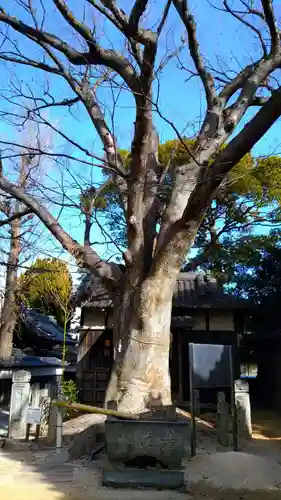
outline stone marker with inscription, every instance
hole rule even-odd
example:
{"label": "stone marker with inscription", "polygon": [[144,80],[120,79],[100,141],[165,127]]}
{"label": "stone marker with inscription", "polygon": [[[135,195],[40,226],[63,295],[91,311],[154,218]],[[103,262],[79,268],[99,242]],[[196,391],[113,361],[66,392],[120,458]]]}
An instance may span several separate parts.
{"label": "stone marker with inscription", "polygon": [[189,436],[189,423],[177,421],[175,417],[168,420],[164,412],[156,412],[149,417],[137,420],[106,419],[105,426],[106,450],[108,459],[103,472],[103,484],[107,486],[120,487],[145,487],[161,489],[177,489],[184,486],[184,475],[182,465],[182,461]]}
{"label": "stone marker with inscription", "polygon": [[29,405],[30,397],[30,382],[31,376],[30,372],[24,370],[20,370],[13,373],[11,396],[10,404],[9,425],[9,429],[8,434],[9,438],[21,438],[25,436],[26,428],[26,418],[27,410]]}
{"label": "stone marker with inscription", "polygon": [[217,439],[220,444],[224,446],[229,446],[229,406],[226,402],[225,393],[220,390],[217,395],[217,417],[216,421]]}
{"label": "stone marker with inscription", "polygon": [[249,390],[249,385],[247,381],[241,380],[239,379],[235,381],[235,400],[237,416],[237,421],[238,441],[248,440],[252,440],[252,434],[251,411],[250,399]]}

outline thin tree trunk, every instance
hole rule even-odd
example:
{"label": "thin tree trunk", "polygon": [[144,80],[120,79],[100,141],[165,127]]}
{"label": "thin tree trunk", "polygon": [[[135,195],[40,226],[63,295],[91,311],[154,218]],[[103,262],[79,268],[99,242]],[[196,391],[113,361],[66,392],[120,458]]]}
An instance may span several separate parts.
{"label": "thin tree trunk", "polygon": [[[10,232],[11,238],[9,256],[7,264],[5,292],[3,306],[1,311],[0,326],[0,359],[6,359],[11,358],[13,342],[13,332],[17,319],[17,315],[15,299],[15,294],[17,283],[17,274],[20,249],[20,232],[21,222],[19,218],[11,221]],[[15,213],[19,210],[19,204],[17,202]]]}
{"label": "thin tree trunk", "polygon": [[[13,214],[15,217],[10,224],[10,247],[7,265],[5,289],[4,300],[0,320],[0,359],[7,359],[11,357],[12,353],[14,329],[17,321],[17,307],[15,298],[15,294],[17,285],[17,279],[19,259],[21,250],[21,217],[16,215],[22,214],[22,205],[19,201],[15,201],[14,210]],[[27,167],[33,159],[23,156],[21,160],[18,184],[21,188],[25,186],[28,172]]]}

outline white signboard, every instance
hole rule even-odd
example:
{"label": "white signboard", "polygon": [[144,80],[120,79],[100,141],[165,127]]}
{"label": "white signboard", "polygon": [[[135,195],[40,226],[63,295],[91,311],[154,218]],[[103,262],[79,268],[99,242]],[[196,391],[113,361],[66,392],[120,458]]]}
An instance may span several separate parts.
{"label": "white signboard", "polygon": [[32,425],[40,425],[41,421],[41,408],[39,407],[33,407],[29,406],[27,410],[26,419],[26,423]]}

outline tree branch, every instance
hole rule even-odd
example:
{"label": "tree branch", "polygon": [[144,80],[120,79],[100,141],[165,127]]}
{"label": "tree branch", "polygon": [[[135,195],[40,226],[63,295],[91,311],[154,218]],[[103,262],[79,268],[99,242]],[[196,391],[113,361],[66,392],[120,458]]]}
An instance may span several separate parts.
{"label": "tree branch", "polygon": [[281,53],[280,51],[276,54],[272,54],[272,55],[262,59],[257,63],[255,64],[253,73],[247,78],[235,103],[231,106],[230,111],[225,110],[224,124],[224,128],[228,135],[229,136],[245,114],[249,106],[251,106],[258,89],[269,75],[280,66],[281,60]]}
{"label": "tree branch", "polygon": [[[144,39],[141,33],[136,34],[134,29],[129,25],[129,22],[127,17],[122,10],[117,5],[115,1],[110,1],[102,2],[108,8],[105,8],[100,5],[94,0],[87,0],[94,8],[108,19],[119,31],[123,31],[126,36],[131,47],[132,52],[138,65],[141,66],[141,57],[137,41],[138,39],[141,43]],[[110,8],[110,11],[106,10]]]}
{"label": "tree branch", "polygon": [[10,62],[14,62],[14,63],[23,65],[36,68],[36,69],[40,69],[49,73],[60,75],[61,73],[58,69],[54,67],[41,62],[35,61],[28,58],[21,58],[15,57],[11,55],[7,55],[0,53],[0,59]]}
{"label": "tree branch", "polygon": [[271,51],[272,53],[276,53],[281,50],[280,49],[280,34],[279,30],[277,26],[275,15],[273,9],[273,4],[272,0],[263,0],[261,1],[264,13],[264,18],[268,27],[270,33],[271,39]]}
{"label": "tree branch", "polygon": [[221,91],[219,95],[219,97],[223,99],[224,99],[226,103],[233,95],[238,90],[242,87],[255,70],[257,65],[260,61],[256,62],[247,66],[234,78],[228,83],[225,86]]}
{"label": "tree branch", "polygon": [[26,36],[26,37],[42,46],[43,43],[55,49],[66,56],[69,61],[74,65],[86,65],[88,64],[103,65],[116,71],[123,79],[134,93],[138,93],[139,91],[138,77],[129,61],[120,54],[112,50],[108,50],[104,49],[98,45],[93,37],[92,40],[89,44],[89,52],[83,53],[78,51],[56,36],[45,31],[36,29],[28,25],[14,17],[8,15],[2,7],[0,7],[0,21],[10,26],[16,31]]}
{"label": "tree branch", "polygon": [[269,98],[270,97],[262,96],[254,96],[254,97],[250,103],[248,104],[251,106],[263,106],[264,104],[268,102]]}
{"label": "tree branch", "polygon": [[223,151],[218,154],[212,167],[212,173],[213,181],[217,186],[221,181],[222,177],[229,172],[231,168],[237,164],[253,147],[263,136],[281,115],[281,87],[272,93],[272,95],[259,111],[241,131],[238,135],[234,137]]}
{"label": "tree branch", "polygon": [[194,257],[184,266],[184,270],[185,272],[194,271],[203,264],[209,261],[208,260],[208,259],[212,253],[213,248],[213,244],[211,243],[212,242],[208,243],[204,249],[205,250]]}
{"label": "tree branch", "polygon": [[240,22],[252,30],[258,37],[260,41],[262,48],[263,52],[263,56],[266,57],[267,55],[267,49],[262,35],[259,29],[242,17],[228,5],[228,1],[224,0],[223,3],[227,12],[231,14],[234,17]]}
{"label": "tree branch", "polygon": [[39,112],[44,109],[51,107],[56,107],[65,106],[70,107],[79,102],[80,102],[80,97],[73,97],[75,98],[64,99],[60,101],[54,102],[49,103],[45,101],[45,104],[42,104],[42,105],[35,108],[30,112],[34,113]]}
{"label": "tree branch", "polygon": [[64,0],[53,0],[53,2],[66,21],[68,22],[68,24],[74,28],[76,32],[80,34],[88,44],[89,46],[94,45],[95,45],[95,41],[90,30],[85,24],[78,21],[70,10],[67,6]]}
{"label": "tree branch", "polygon": [[213,76],[208,72],[206,68],[201,54],[196,32],[196,26],[194,18],[189,9],[187,4],[187,0],[173,0],[174,5],[179,14],[186,29],[187,30],[189,46],[190,53],[197,71],[200,77],[205,90],[206,97],[208,109],[212,109],[216,95],[216,94]]}
{"label": "tree branch", "polygon": [[[247,13],[255,15],[261,19],[264,20],[264,14],[260,11],[257,9],[253,9],[255,8],[249,7],[249,6],[245,0],[241,0],[241,2],[245,7],[247,9]],[[244,12],[240,12],[243,14],[244,14]]]}
{"label": "tree branch", "polygon": [[14,213],[13,215],[8,218],[7,218],[4,220],[0,220],[0,227],[4,226],[5,225],[9,224],[15,220],[23,217],[27,215],[32,213],[33,212],[29,209],[26,209],[19,212]]}
{"label": "tree branch", "polygon": [[135,3],[131,11],[131,13],[129,19],[129,23],[137,30],[138,30],[138,26],[141,18],[147,8],[148,0],[135,0]]}
{"label": "tree branch", "polygon": [[[147,40],[143,52],[143,56],[140,79],[141,85],[141,95],[135,96],[136,106],[136,117],[134,135],[131,150],[131,155],[132,159],[128,183],[128,239],[129,247],[127,255],[133,256],[135,258],[141,258],[140,251],[144,243],[144,231],[143,220],[145,216],[145,205],[144,201],[147,176],[150,166],[150,154],[154,155],[156,151],[151,151],[154,143],[154,131],[152,121],[152,86],[155,61],[157,49],[157,42]],[[141,262],[142,267],[145,262]]]}
{"label": "tree branch", "polygon": [[166,22],[170,9],[172,2],[172,0],[168,0],[165,6],[161,20],[157,29],[157,33],[158,37],[159,37]]}
{"label": "tree branch", "polygon": [[58,222],[43,205],[40,204],[37,200],[25,193],[25,191],[11,183],[2,177],[0,179],[0,188],[26,205],[41,221],[66,250],[74,257],[79,267],[87,268],[87,269],[101,277],[109,289],[112,289],[118,285],[122,275],[118,265],[116,264],[103,261],[93,249],[89,247],[86,248],[82,246],[67,233]]}

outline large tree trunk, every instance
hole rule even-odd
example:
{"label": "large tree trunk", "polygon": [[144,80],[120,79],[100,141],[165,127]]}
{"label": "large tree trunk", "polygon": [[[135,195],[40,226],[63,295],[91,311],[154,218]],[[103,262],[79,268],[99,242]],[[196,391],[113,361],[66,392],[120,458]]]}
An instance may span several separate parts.
{"label": "large tree trunk", "polygon": [[[11,227],[10,234],[11,238],[8,262],[7,263],[7,267],[4,300],[0,320],[0,359],[6,359],[11,358],[13,342],[13,334],[17,318],[17,311],[15,298],[15,294],[17,283],[17,273],[20,250],[20,230],[21,224],[20,219],[16,219],[11,222]],[[19,210],[18,202],[15,213]]]}
{"label": "large tree trunk", "polygon": [[169,274],[146,279],[135,292],[128,286],[123,293],[121,303],[117,309],[114,332],[116,349],[114,366],[107,392],[106,403],[114,401],[117,405],[118,410],[130,413],[139,413],[153,406],[166,406],[171,405],[171,392],[169,366],[170,328],[172,299],[177,273],[176,271]]}

